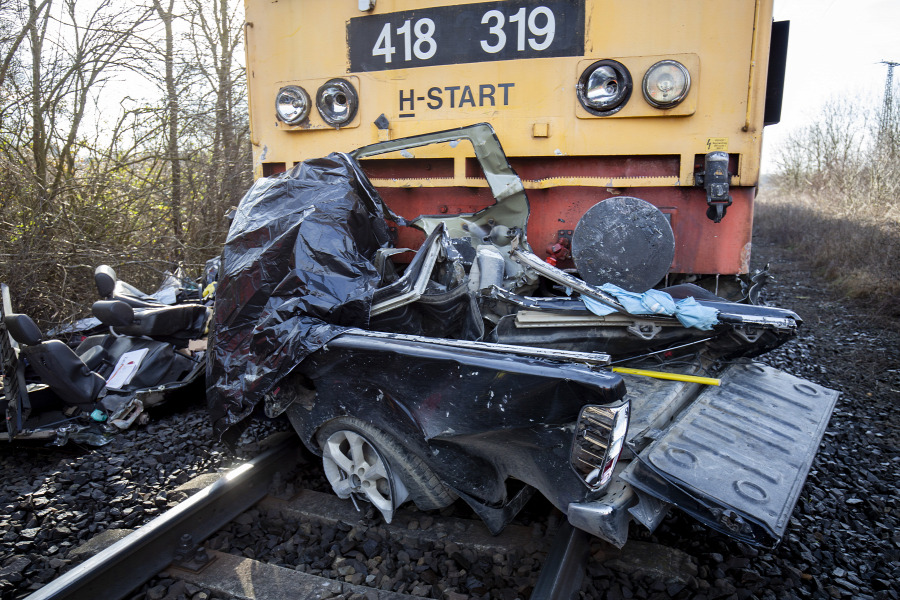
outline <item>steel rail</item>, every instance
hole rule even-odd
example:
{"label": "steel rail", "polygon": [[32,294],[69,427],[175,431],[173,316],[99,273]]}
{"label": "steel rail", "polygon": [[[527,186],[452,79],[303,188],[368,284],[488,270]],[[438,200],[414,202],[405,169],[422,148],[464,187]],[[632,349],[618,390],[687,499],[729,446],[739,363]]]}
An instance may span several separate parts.
{"label": "steel rail", "polygon": [[173,561],[178,544],[183,535],[188,534],[197,542],[207,538],[265,496],[269,480],[278,471],[293,464],[299,440],[292,432],[273,436],[271,448],[254,459],[231,470],[217,481],[141,527],[129,535],[28,596],[28,600],[95,600],[99,598],[117,600],[127,597],[139,586],[156,575]]}
{"label": "steel rail", "polygon": [[561,526],[539,575],[529,600],[569,600],[581,587],[585,574],[590,545],[591,535],[565,521]]}

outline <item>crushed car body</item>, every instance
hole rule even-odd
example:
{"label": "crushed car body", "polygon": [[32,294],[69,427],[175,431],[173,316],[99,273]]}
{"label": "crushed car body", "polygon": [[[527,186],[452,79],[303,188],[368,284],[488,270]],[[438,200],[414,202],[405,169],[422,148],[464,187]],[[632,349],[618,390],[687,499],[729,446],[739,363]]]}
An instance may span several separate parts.
{"label": "crushed car body", "polygon": [[[162,404],[173,394],[205,376],[206,364],[206,333],[211,317],[212,307],[194,302],[166,304],[158,297],[145,294],[117,278],[110,266],[99,266],[94,273],[100,299],[91,306],[96,323],[83,335],[76,331],[64,341],[45,335],[28,315],[13,313],[6,296],[0,333],[0,350],[3,356],[3,389],[2,408],[6,416],[6,430],[0,433],[0,440],[46,441],[59,446],[71,441],[94,446],[103,445],[112,440],[112,435],[146,419],[145,409]],[[173,288],[177,278],[169,277],[162,290]]]}
{"label": "crushed car body", "polygon": [[[836,400],[837,392],[748,360],[789,340],[801,323],[793,311],[728,301],[689,283],[656,290],[626,289],[634,273],[613,282],[617,266],[595,251],[584,270],[608,280],[591,282],[536,257],[527,243],[528,199],[489,124],[396,140],[301,163],[288,172],[258,180],[239,206],[223,253],[208,374],[208,403],[217,433],[232,441],[259,403],[269,417],[285,413],[308,448],[322,457],[326,476],[340,497],[371,501],[389,522],[398,506],[410,499],[421,509],[441,508],[461,497],[495,533],[503,529],[535,490],[544,495],[576,526],[620,547],[626,542],[630,520],[654,529],[673,505],[711,527],[752,544],[774,545],[784,532]],[[469,140],[497,202],[473,214],[425,215],[409,221],[391,212],[362,170],[357,159],[426,145]],[[665,243],[665,227],[641,200],[613,203],[624,224],[651,231],[652,243]],[[420,228],[425,239],[417,251],[392,247],[392,226]],[[662,247],[639,275],[660,281],[671,259]],[[651,377],[614,372],[623,366],[649,368]],[[598,237],[589,229],[582,239]]]}

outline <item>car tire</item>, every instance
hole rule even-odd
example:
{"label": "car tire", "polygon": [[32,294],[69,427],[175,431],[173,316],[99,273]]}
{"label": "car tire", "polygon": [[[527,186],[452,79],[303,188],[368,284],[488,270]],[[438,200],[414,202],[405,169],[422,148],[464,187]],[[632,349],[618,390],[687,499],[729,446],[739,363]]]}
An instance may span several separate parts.
{"label": "car tire", "polygon": [[449,505],[456,499],[456,495],[443,484],[432,470],[421,458],[410,451],[393,436],[370,424],[354,417],[340,417],[324,424],[316,433],[316,440],[320,449],[324,451],[328,439],[342,432],[350,432],[360,436],[371,445],[387,464],[391,474],[400,479],[408,492],[410,498],[420,510],[440,509]]}

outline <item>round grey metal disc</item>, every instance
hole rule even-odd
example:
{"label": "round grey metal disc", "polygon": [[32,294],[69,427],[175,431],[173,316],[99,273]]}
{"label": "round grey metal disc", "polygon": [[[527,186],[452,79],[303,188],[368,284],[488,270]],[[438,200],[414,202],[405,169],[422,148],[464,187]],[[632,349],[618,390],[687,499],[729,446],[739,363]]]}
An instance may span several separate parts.
{"label": "round grey metal disc", "polygon": [[675,244],[673,231],[668,221],[661,211],[648,202],[632,197],[614,197],[598,203],[591,207],[578,222],[572,238],[573,259],[582,279],[593,285],[598,286],[608,282],[633,292],[643,292],[653,287],[665,276],[674,258]]}

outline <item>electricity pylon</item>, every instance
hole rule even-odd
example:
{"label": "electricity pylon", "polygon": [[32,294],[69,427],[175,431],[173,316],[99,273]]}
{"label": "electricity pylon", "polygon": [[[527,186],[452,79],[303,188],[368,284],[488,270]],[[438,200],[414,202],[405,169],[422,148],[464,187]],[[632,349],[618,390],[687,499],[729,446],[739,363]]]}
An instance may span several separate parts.
{"label": "electricity pylon", "polygon": [[880,140],[882,147],[893,148],[893,99],[892,95],[893,89],[893,68],[900,65],[900,63],[885,60],[880,63],[888,66],[888,70],[886,78],[880,132]]}

